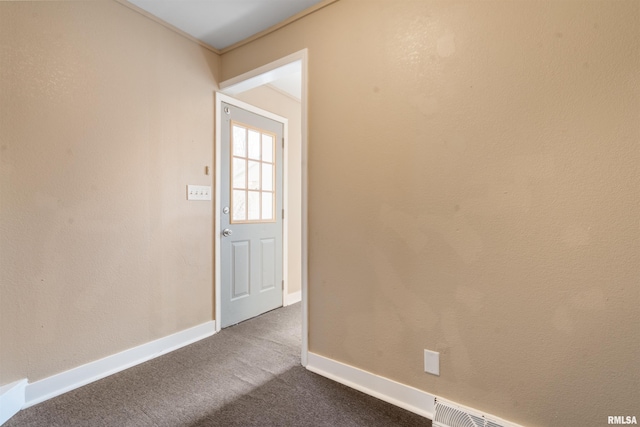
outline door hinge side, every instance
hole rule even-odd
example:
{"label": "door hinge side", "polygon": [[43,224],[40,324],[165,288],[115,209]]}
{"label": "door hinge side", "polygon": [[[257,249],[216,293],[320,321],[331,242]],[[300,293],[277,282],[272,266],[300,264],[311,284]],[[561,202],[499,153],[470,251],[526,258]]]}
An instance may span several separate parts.
{"label": "door hinge side", "polygon": [[282,288],[284,291],[284,280],[282,280]]}
{"label": "door hinge side", "polygon": [[283,136],[282,138],[282,145],[283,149],[285,145],[285,140]]}
{"label": "door hinge side", "polygon": [[285,217],[285,211],[286,210],[282,209],[282,219],[286,218]]}

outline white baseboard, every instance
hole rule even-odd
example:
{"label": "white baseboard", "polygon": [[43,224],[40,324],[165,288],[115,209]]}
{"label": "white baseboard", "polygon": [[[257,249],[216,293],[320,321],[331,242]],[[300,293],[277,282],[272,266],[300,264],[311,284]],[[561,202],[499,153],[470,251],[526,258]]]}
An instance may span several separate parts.
{"label": "white baseboard", "polygon": [[285,299],[285,306],[291,305],[301,301],[302,297],[301,296],[301,291],[297,291],[297,292],[286,294]]}
{"label": "white baseboard", "polygon": [[25,391],[27,384],[27,380],[23,379],[4,386],[0,387],[0,426],[21,410],[25,402]]}
{"label": "white baseboard", "polygon": [[435,396],[420,390],[340,362],[309,352],[307,369],[318,374],[377,398],[427,418],[433,419],[434,409],[434,400]]}
{"label": "white baseboard", "polygon": [[27,385],[23,409],[57,396],[103,378],[193,343],[215,334],[215,321],[210,321],[199,325],[121,352],[46,378]]}

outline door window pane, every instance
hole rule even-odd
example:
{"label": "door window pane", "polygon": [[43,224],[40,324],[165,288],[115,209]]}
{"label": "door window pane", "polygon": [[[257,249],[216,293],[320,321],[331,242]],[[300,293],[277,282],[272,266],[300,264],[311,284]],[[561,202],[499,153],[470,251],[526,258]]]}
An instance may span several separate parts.
{"label": "door window pane", "polygon": [[248,163],[248,189],[253,190],[260,190],[260,162],[253,161],[249,160]]}
{"label": "door window pane", "polygon": [[233,188],[238,188],[242,189],[246,188],[246,162],[244,159],[234,158],[233,161]]}
{"label": "door window pane", "polygon": [[248,191],[248,215],[247,220],[260,220],[260,192],[256,191]]}
{"label": "door window pane", "polygon": [[235,156],[246,157],[246,129],[237,125],[233,125],[233,155]]}
{"label": "door window pane", "polygon": [[233,220],[238,221],[242,221],[246,220],[246,192],[241,190],[234,190],[233,193],[232,208],[233,216]]}
{"label": "door window pane", "polygon": [[262,136],[262,161],[267,162],[273,163],[273,142],[274,138],[270,135],[264,134]]}
{"label": "door window pane", "polygon": [[260,160],[260,153],[261,149],[260,142],[260,133],[253,130],[248,130],[248,157],[256,160]]}
{"label": "door window pane", "polygon": [[273,191],[273,165],[266,163],[262,163],[262,185],[261,189],[265,191]]}

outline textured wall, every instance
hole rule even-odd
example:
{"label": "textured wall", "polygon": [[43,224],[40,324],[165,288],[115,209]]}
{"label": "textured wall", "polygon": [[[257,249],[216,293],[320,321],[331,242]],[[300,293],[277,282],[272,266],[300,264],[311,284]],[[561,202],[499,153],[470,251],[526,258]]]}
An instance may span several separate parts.
{"label": "textured wall", "polygon": [[0,132],[1,138],[0,385],[23,378],[34,381],[212,319],[212,203],[185,201],[186,184],[210,184],[212,179],[204,174],[205,165],[213,164],[213,103],[220,57],[115,2],[0,2]]}
{"label": "textured wall", "polygon": [[[640,161],[639,144],[640,2],[382,1],[341,0],[312,15],[221,57],[224,80],[308,46],[310,52],[309,137],[310,350],[528,426],[581,426],[606,424],[606,415],[634,415],[640,410],[639,291],[640,265]],[[422,349],[441,351],[441,377],[422,373]]]}
{"label": "textured wall", "polygon": [[288,167],[285,172],[288,177],[288,202],[286,207],[288,226],[288,249],[289,253],[288,260],[288,290],[289,294],[301,291],[301,149],[301,107],[300,102],[268,86],[261,86],[234,96],[236,98],[289,119],[288,124],[289,131],[288,162]]}

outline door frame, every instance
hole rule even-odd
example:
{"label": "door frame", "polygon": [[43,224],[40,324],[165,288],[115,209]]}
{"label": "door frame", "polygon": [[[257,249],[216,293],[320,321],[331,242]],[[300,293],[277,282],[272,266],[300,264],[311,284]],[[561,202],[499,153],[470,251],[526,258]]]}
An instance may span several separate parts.
{"label": "door frame", "polygon": [[[214,217],[214,268],[215,318],[219,318],[221,308],[220,289],[221,284],[220,271],[221,266],[220,255],[221,232],[220,221],[221,217],[220,192],[220,163],[222,112],[221,104],[223,101],[251,111],[251,109],[259,110],[258,114],[275,116],[277,122],[284,118],[261,110],[233,98],[232,95],[260,86],[273,80],[280,74],[289,72],[292,67],[300,66],[302,79],[301,116],[301,177],[302,181],[301,192],[301,223],[302,227],[301,238],[301,287],[302,321],[301,364],[306,367],[308,355],[308,169],[308,51],[306,48],[220,83],[220,90],[216,92],[215,103],[215,188]],[[287,239],[288,217],[285,212],[283,224],[283,278],[285,282],[283,293],[283,307],[286,303],[288,285],[287,266],[288,243]],[[288,127],[286,123],[284,132],[285,146],[283,153],[283,208],[287,205],[288,197],[286,169],[289,161]],[[216,321],[216,332],[220,331],[220,322]]]}

